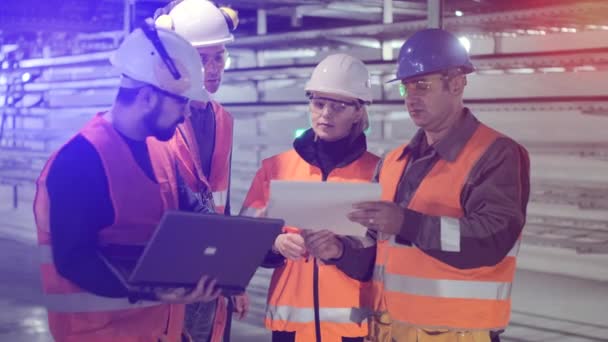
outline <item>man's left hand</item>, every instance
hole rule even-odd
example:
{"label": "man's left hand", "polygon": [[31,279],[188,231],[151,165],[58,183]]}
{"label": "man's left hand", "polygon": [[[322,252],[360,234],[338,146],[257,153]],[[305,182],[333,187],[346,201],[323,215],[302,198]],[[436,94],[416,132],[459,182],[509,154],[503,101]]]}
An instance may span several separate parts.
{"label": "man's left hand", "polygon": [[348,218],[352,221],[360,224],[370,229],[389,234],[398,235],[401,230],[405,216],[404,209],[395,203],[387,201],[374,201],[370,202],[360,202],[353,205],[354,211],[348,214]]}
{"label": "man's left hand", "polygon": [[250,305],[250,301],[248,296],[247,293],[242,293],[244,294],[232,296],[231,298],[232,302],[233,300],[234,314],[237,318],[237,319],[241,320],[245,318],[249,310]]}

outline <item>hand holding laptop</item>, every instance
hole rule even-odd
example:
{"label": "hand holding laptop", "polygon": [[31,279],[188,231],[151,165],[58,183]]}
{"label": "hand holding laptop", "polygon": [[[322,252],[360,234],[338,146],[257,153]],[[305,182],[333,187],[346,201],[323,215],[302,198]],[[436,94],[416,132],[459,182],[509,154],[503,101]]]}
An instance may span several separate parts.
{"label": "hand holding laptop", "polygon": [[218,298],[221,293],[221,289],[217,287],[217,279],[212,279],[205,275],[203,275],[194,289],[190,290],[184,287],[170,288],[155,288],[154,291],[159,301],[167,303],[178,304],[188,304],[198,302],[209,302]]}
{"label": "hand holding laptop", "polygon": [[217,280],[205,275],[203,275],[194,288],[180,287],[152,286],[136,286],[128,284],[125,284],[130,292],[144,294],[142,293],[147,293],[146,298],[155,299],[163,303],[176,304],[187,304],[199,302],[209,302],[218,298],[221,293],[221,289],[217,285]]}

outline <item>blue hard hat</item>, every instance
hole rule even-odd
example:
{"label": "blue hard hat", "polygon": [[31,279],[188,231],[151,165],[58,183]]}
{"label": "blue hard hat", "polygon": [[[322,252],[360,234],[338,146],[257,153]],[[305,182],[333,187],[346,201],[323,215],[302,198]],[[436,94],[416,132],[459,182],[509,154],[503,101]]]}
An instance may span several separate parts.
{"label": "blue hard hat", "polygon": [[467,52],[456,36],[442,29],[433,28],[421,30],[412,35],[402,46],[399,54],[396,78],[390,81],[391,82],[428,74],[436,73],[459,67],[463,73],[467,74],[473,72],[474,68],[470,60]]}

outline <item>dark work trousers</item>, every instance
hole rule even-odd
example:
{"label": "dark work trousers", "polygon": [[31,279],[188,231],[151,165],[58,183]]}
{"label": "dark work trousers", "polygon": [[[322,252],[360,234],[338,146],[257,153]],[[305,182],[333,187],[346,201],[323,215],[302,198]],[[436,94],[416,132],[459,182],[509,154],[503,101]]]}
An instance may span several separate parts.
{"label": "dark work trousers", "polygon": [[205,303],[201,302],[186,305],[185,322],[185,330],[191,337],[193,342],[207,342],[210,338],[213,326],[213,322],[215,317],[215,312],[217,304],[217,300]]}
{"label": "dark work trousers", "polygon": [[[295,332],[273,331],[272,334],[272,342],[295,342],[296,333]],[[365,338],[361,337],[342,337],[342,341],[345,342],[363,342]]]}

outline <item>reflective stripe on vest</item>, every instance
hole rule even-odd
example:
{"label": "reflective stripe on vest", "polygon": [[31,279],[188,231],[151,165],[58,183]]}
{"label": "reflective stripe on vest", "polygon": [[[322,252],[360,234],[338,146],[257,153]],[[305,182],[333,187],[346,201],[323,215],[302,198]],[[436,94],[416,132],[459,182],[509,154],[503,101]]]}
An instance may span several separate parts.
{"label": "reflective stripe on vest", "polygon": [[[412,278],[412,284],[416,283],[421,284],[421,280],[428,282],[433,282],[436,280],[430,279],[424,279],[416,277],[406,277],[397,275],[397,277],[405,278],[402,282],[398,279],[394,280],[395,286],[391,287],[387,284],[385,288],[392,291],[400,291],[399,287],[406,288],[408,285],[401,286],[396,283],[407,283],[407,278]],[[385,283],[386,281],[391,275],[386,275],[385,266],[381,264],[376,264],[374,267],[374,280],[380,282]],[[445,280],[439,279],[440,284],[425,283],[425,288],[428,284],[428,289],[441,289],[450,288],[449,280]],[[519,249],[521,245],[521,239],[518,239],[506,256],[509,257],[516,257],[519,252]],[[415,248],[414,246],[404,245],[396,242],[394,235],[388,241],[389,246],[392,248]],[[509,294],[510,292],[511,283],[494,282],[497,286],[493,289],[498,293],[506,293],[504,288],[499,288],[501,284],[509,284]],[[423,293],[411,292],[416,294],[433,296],[433,293],[438,293],[438,291],[431,291],[427,293]],[[485,298],[484,297],[467,296],[459,298],[468,298],[491,299],[495,297]],[[460,284],[455,283],[454,291],[458,291],[458,287],[462,287],[462,282],[457,280]],[[490,287],[485,287],[486,291],[482,293],[491,293],[492,291]],[[508,299],[509,296],[505,297],[496,297],[498,300]],[[437,297],[450,297],[452,296],[438,294]],[[404,290],[401,292],[408,292],[410,291]],[[489,282],[479,282],[484,284]]]}
{"label": "reflective stripe on vest", "polygon": [[250,207],[243,207],[241,210],[240,215],[244,216],[253,217],[265,217],[266,213],[267,207],[258,208]]}
{"label": "reflective stripe on vest", "polygon": [[[268,319],[278,321],[287,321],[297,323],[313,323],[315,319],[314,308],[302,308],[287,306],[273,306],[269,305],[267,310],[266,317]],[[366,319],[370,314],[369,310],[361,308],[319,308],[319,317],[321,322],[342,323],[360,322]]]}
{"label": "reflective stripe on vest", "polygon": [[376,265],[374,271],[374,279],[383,282],[385,290],[390,291],[406,293],[422,296],[442,297],[449,298],[482,299],[488,299],[505,300],[510,297],[511,289],[511,283],[499,282],[473,281],[419,278],[409,276],[386,273],[384,266]]}
{"label": "reflective stripe on vest", "polygon": [[217,191],[212,193],[213,199],[215,206],[222,207],[223,207],[226,205],[227,197],[227,191]]}

